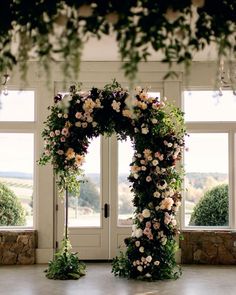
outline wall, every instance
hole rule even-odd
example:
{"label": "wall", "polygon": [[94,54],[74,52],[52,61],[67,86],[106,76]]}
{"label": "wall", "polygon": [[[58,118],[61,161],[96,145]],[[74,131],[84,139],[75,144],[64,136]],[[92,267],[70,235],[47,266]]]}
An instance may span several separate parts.
{"label": "wall", "polygon": [[5,230],[0,232],[0,265],[3,264],[34,264],[36,261],[36,252],[37,242],[36,231],[32,230],[19,230],[9,231]]}

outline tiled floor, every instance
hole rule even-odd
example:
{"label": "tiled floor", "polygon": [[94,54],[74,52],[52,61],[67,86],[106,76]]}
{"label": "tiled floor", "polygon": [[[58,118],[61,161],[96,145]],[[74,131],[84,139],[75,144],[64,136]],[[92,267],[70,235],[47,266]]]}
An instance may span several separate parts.
{"label": "tiled floor", "polygon": [[3,295],[90,295],[236,295],[236,266],[183,266],[183,275],[176,281],[172,280],[153,282],[146,282],[122,279],[114,277],[111,273],[111,267],[109,263],[87,263],[87,275],[79,280],[61,281],[48,280],[43,271],[47,267],[43,265],[25,266],[0,266],[0,294]]}

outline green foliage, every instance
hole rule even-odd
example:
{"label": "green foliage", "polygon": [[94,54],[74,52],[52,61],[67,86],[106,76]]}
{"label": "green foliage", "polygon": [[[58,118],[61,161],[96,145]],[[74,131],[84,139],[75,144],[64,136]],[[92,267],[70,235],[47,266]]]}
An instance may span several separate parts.
{"label": "green foliage", "polygon": [[11,190],[5,185],[1,183],[0,184],[0,225],[13,226],[20,226],[25,225],[26,221],[25,216],[25,211],[21,204],[19,200],[12,190]]}
{"label": "green foliage", "polygon": [[86,274],[86,268],[85,264],[81,262],[76,254],[71,252],[71,246],[69,240],[63,240],[62,242],[62,246],[59,252],[55,254],[55,256],[53,260],[49,262],[48,269],[44,271],[46,272],[46,277],[50,279],[61,280],[78,279]]}
{"label": "green foliage", "polygon": [[228,195],[228,185],[219,185],[208,191],[205,194],[196,205],[190,219],[190,225],[203,226],[223,226],[228,225],[228,204],[229,200]]}
{"label": "green foliage", "polygon": [[[196,52],[202,51],[209,44],[214,44],[218,50],[219,56],[226,56],[230,59],[235,57],[235,36],[236,26],[235,22],[236,8],[234,0],[215,1],[214,6],[211,1],[193,1],[187,0],[181,1],[165,0],[157,1],[125,0],[121,6],[119,1],[66,1],[62,0],[54,1],[46,0],[28,1],[27,6],[23,0],[9,0],[3,1],[0,13],[0,72],[6,72],[19,62],[22,70],[25,71],[27,67],[26,61],[36,54],[47,71],[50,60],[64,60],[63,70],[66,78],[73,71],[77,76],[79,67],[83,45],[91,36],[96,36],[99,40],[102,36],[113,34],[117,42],[125,73],[128,78],[134,79],[138,70],[138,65],[142,60],[146,61],[153,51],[161,52],[164,56],[162,61],[167,63],[171,66],[173,62],[181,63],[188,67]],[[173,76],[173,70],[167,76]]]}

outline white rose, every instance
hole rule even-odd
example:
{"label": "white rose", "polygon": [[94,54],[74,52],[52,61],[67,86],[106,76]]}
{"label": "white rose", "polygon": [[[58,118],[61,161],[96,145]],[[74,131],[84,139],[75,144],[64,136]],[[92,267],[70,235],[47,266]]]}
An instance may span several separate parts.
{"label": "white rose", "polygon": [[149,209],[144,209],[142,212],[143,217],[145,218],[149,218],[151,214]]}
{"label": "white rose", "polygon": [[149,129],[146,127],[141,129],[142,134],[148,134],[149,133]]}
{"label": "white rose", "polygon": [[140,246],[140,241],[137,240],[135,243],[135,246],[138,247]]}
{"label": "white rose", "polygon": [[153,166],[157,166],[159,162],[157,161],[159,160],[154,159],[152,162]]}
{"label": "white rose", "polygon": [[154,118],[152,120],[151,118],[151,122],[154,124],[157,124],[158,122],[158,120]]}
{"label": "white rose", "polygon": [[135,236],[136,238],[140,238],[143,234],[143,230],[140,228],[139,228],[135,230]]}
{"label": "white rose", "polygon": [[153,193],[153,196],[156,198],[158,198],[162,195],[157,191]]}
{"label": "white rose", "polygon": [[137,268],[138,271],[141,272],[143,271],[143,267],[140,265],[138,265]]}
{"label": "white rose", "polygon": [[144,247],[142,245],[139,249],[139,252],[144,253]]}
{"label": "white rose", "polygon": [[150,255],[146,257],[146,261],[150,263],[152,260],[152,255],[151,257]]}
{"label": "white rose", "polygon": [[154,265],[158,266],[160,263],[160,261],[156,260],[155,262],[154,260]]}

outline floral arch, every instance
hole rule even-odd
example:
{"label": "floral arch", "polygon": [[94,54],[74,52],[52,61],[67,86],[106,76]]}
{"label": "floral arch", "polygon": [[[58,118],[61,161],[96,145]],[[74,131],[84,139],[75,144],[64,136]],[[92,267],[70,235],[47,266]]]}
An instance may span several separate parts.
{"label": "floral arch", "polygon": [[[82,92],[78,86],[71,86],[69,95],[63,97],[59,93],[55,98],[55,105],[49,107],[50,113],[48,117],[42,134],[45,142],[44,152],[40,160],[40,164],[52,163],[58,179],[58,187],[62,193],[65,189],[72,191],[78,188],[78,177],[81,173],[81,168],[90,140],[100,135],[110,136],[113,132],[117,134],[118,139],[124,139],[130,136],[135,152],[131,165],[131,171],[129,177],[134,195],[133,203],[135,207],[132,235],[124,241],[128,249],[113,260],[113,266],[112,270],[115,275],[138,279],[156,280],[176,277],[180,274],[175,261],[175,253],[178,247],[175,238],[179,233],[176,218],[176,213],[181,202],[181,191],[182,172],[176,168],[176,164],[180,160],[184,146],[184,139],[185,131],[182,112],[166,101],[162,101],[148,95],[147,90],[137,87],[133,98],[131,99],[129,92],[121,88],[122,87],[115,81],[101,89],[93,88],[87,92]],[[128,107],[130,100],[133,108]]]}

